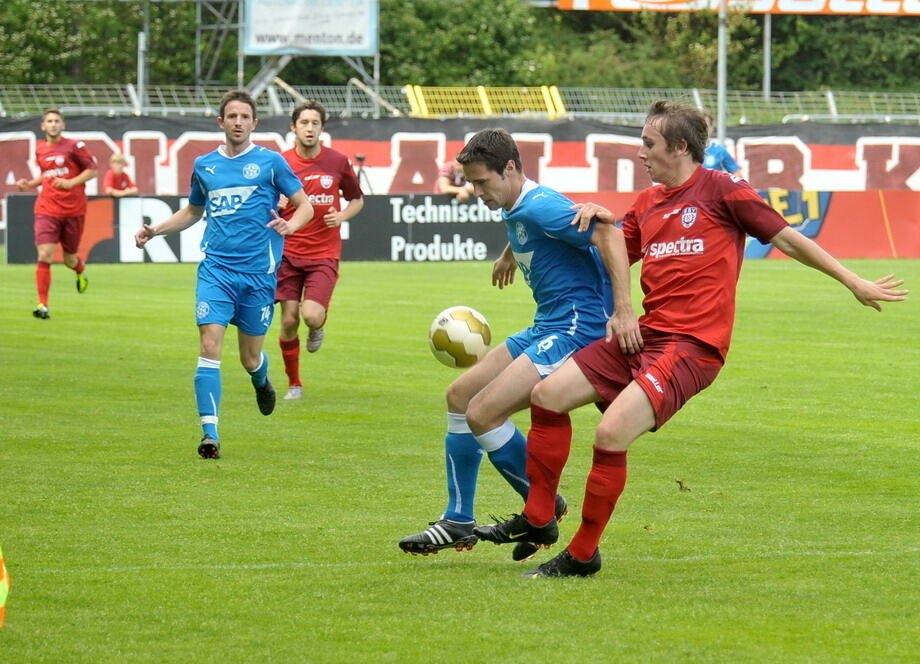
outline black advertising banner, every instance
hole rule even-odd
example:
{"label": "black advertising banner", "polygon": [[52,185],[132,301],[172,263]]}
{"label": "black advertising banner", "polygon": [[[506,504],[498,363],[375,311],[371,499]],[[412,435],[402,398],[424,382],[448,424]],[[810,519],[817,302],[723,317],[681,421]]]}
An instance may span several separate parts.
{"label": "black advertising banner", "polygon": [[[507,241],[500,211],[492,211],[476,199],[460,202],[448,195],[406,195],[366,196],[363,210],[356,218],[342,226],[343,260],[411,262],[492,260],[498,257]],[[177,196],[148,196],[117,199],[92,195],[89,199],[84,235],[78,253],[89,263],[194,262],[201,260],[200,243],[206,224],[201,221],[178,235],[154,237],[142,251],[134,246],[134,235],[143,223],[158,224],[188,203],[186,198]],[[7,262],[13,264],[33,263],[36,257],[33,236],[35,194],[15,194],[8,197]]]}

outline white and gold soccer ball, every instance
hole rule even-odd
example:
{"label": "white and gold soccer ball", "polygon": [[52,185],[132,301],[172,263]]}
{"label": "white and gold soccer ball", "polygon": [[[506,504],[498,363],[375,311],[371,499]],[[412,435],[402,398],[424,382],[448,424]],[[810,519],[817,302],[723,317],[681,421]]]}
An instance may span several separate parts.
{"label": "white and gold soccer ball", "polygon": [[489,324],[483,315],[471,308],[464,306],[455,306],[444,310],[436,316],[429,329],[429,345],[432,352],[437,359],[447,366],[455,368],[466,368],[474,365],[488,352],[491,341],[491,332]]}

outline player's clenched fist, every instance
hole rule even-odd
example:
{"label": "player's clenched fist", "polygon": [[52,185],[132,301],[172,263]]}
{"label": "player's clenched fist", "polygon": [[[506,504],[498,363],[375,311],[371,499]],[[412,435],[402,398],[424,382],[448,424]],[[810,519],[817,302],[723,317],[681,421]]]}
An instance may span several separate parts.
{"label": "player's clenched fist", "polygon": [[135,235],[136,248],[143,248],[149,239],[153,238],[156,234],[151,226],[145,224]]}

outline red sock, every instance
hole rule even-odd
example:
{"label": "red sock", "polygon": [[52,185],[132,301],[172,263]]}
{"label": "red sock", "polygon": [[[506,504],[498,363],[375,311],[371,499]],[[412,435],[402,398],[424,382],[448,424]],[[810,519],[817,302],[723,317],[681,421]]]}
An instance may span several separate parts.
{"label": "red sock", "polygon": [[290,386],[300,386],[301,382],[299,372],[299,365],[300,345],[299,338],[297,337],[290,340],[279,339],[279,343],[288,380]]}
{"label": "red sock", "polygon": [[587,479],[581,525],[567,548],[574,558],[585,561],[593,557],[597,549],[604,530],[614,510],[617,501],[625,486],[627,475],[626,452],[607,451],[594,447],[593,463]]}
{"label": "red sock", "polygon": [[571,449],[572,430],[570,418],[568,414],[545,409],[532,403],[531,408],[531,427],[527,439],[526,473],[531,483],[524,512],[530,522],[539,526],[544,525],[555,517],[555,498],[561,473],[567,461]]}
{"label": "red sock", "polygon": [[85,268],[85,264],[82,259],[78,256],[78,261],[76,265],[71,268],[78,274],[84,273]]}
{"label": "red sock", "polygon": [[42,261],[37,261],[36,276],[36,285],[39,304],[47,306],[48,302],[51,282],[51,278],[50,263]]}

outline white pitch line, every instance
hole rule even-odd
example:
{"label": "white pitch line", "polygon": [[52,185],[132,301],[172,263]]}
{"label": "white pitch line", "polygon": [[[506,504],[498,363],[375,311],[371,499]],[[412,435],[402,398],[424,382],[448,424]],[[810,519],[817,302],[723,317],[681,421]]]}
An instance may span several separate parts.
{"label": "white pitch line", "polygon": [[[378,567],[397,566],[409,562],[409,559],[365,562],[357,561],[330,563],[299,561],[272,563],[234,564],[162,565],[114,566],[73,568],[41,568],[35,569],[19,568],[19,574],[78,574],[177,571],[231,571],[288,569]],[[824,557],[828,558],[843,557],[896,556],[920,553],[918,547],[900,550],[880,551],[780,551],[756,552],[733,554],[712,554],[676,557],[637,557],[611,556],[611,561],[638,563],[686,563],[716,561],[739,561],[791,557]],[[476,558],[467,556],[461,561],[465,563],[494,565],[497,561],[493,559]],[[11,576],[16,568],[11,568]]]}

